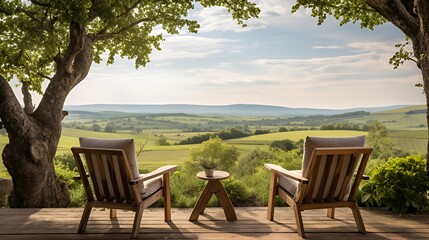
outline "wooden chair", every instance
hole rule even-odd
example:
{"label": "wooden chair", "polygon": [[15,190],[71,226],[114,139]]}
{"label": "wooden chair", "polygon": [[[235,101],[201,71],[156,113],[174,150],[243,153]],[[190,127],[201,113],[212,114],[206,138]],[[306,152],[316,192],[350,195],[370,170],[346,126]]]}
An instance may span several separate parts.
{"label": "wooden chair", "polygon": [[[87,225],[92,207],[110,208],[110,219],[116,218],[116,209],[132,210],[136,212],[133,225],[131,238],[138,237],[143,210],[148,207],[162,197],[164,198],[164,217],[165,221],[171,221],[170,186],[169,174],[176,170],[176,166],[171,165],[161,167],[154,171],[143,175],[137,175],[133,174],[132,166],[137,167],[136,163],[130,163],[126,153],[127,149],[93,148],[95,147],[72,147],[71,150],[75,158],[80,176],[74,179],[82,181],[86,192],[87,200],[78,230],[78,234],[84,232]],[[110,141],[117,143],[117,140],[107,140]],[[128,143],[135,143],[127,139]],[[92,143],[94,139],[91,139]]]}
{"label": "wooden chair", "polygon": [[309,209],[328,209],[327,216],[334,219],[334,208],[345,207],[351,208],[359,232],[365,233],[366,231],[358,206],[355,200],[355,196],[366,166],[372,148],[366,147],[337,147],[325,148],[314,148],[303,171],[289,171],[277,165],[271,164],[265,164],[265,167],[272,171],[271,177],[268,204],[267,219],[271,221],[274,219],[274,214],[275,196],[278,195],[293,209],[299,235],[305,239],[304,227],[301,215],[301,211]]}

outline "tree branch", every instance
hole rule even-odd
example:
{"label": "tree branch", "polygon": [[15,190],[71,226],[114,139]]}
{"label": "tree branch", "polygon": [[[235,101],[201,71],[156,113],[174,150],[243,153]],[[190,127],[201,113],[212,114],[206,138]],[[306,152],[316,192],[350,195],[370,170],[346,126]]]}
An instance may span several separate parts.
{"label": "tree branch", "polygon": [[18,12],[24,13],[26,15],[31,19],[36,22],[41,23],[41,20],[40,20],[33,15],[34,14],[29,11],[23,8],[18,7],[16,10]]}
{"label": "tree branch", "polygon": [[39,72],[36,73],[36,74],[41,77],[46,79],[47,80],[51,80],[51,77],[50,77]]}
{"label": "tree branch", "polygon": [[427,31],[428,31],[429,23],[429,3],[426,1],[419,0],[415,0],[415,5],[414,5],[416,13],[419,17],[420,21],[420,32],[428,34]]}
{"label": "tree branch", "polygon": [[86,37],[84,41],[84,46],[82,50],[77,54],[75,59],[73,68],[79,70],[73,72],[73,75],[75,79],[75,83],[71,84],[71,88],[72,88],[82,81],[87,75],[89,72],[93,59],[93,40],[88,37]]}
{"label": "tree branch", "polygon": [[155,21],[155,18],[144,18],[136,21],[127,26],[124,27],[116,31],[112,32],[106,32],[105,29],[95,34],[93,39],[96,41],[100,40],[104,40],[115,37],[115,36],[127,31],[137,25],[143,22]]}
{"label": "tree branch", "polygon": [[132,10],[137,7],[137,5],[141,3],[142,1],[143,0],[139,0],[137,1],[129,7],[124,9],[126,10],[117,17],[118,18],[128,15],[131,11]]}
{"label": "tree branch", "polygon": [[0,118],[5,128],[10,135],[15,134],[19,137],[24,135],[29,129],[29,124],[25,124],[28,122],[28,118],[16,97],[12,89],[9,84],[4,77],[0,74]]}
{"label": "tree branch", "polygon": [[366,3],[404,32],[408,37],[416,36],[419,30],[419,22],[412,12],[411,12],[406,8],[410,5],[404,5],[401,0],[366,0]]}
{"label": "tree branch", "polygon": [[31,94],[29,90],[29,83],[27,82],[23,82],[22,85],[21,90],[23,95],[24,105],[24,111],[26,114],[30,114],[33,113],[34,109],[34,104],[33,106],[32,98]]}
{"label": "tree branch", "polygon": [[70,41],[69,46],[64,56],[62,64],[66,72],[70,74],[73,72],[73,64],[77,55],[84,47],[85,35],[85,31],[84,27],[80,24],[76,22],[72,21],[70,24]]}
{"label": "tree branch", "polygon": [[31,4],[32,3],[39,6],[46,7],[51,7],[51,4],[49,3],[44,3],[39,1],[33,0],[31,0]]}

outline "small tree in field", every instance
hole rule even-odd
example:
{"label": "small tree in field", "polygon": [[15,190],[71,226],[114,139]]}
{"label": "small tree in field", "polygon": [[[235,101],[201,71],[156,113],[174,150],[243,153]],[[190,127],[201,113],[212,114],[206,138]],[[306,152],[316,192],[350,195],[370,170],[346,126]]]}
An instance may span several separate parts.
{"label": "small tree in field", "polygon": [[191,163],[195,163],[197,164],[200,159],[213,159],[217,164],[218,169],[227,171],[231,169],[235,164],[239,156],[239,152],[237,148],[222,142],[222,140],[218,137],[211,137],[210,139],[202,143],[200,147],[192,149],[190,153]]}
{"label": "small tree in field", "polygon": [[[2,153],[3,162],[12,178],[14,186],[10,199],[10,207],[66,207],[70,200],[66,184],[55,175],[53,161],[61,134],[61,121],[66,114],[62,109],[69,92],[86,77],[93,62],[100,63],[104,52],[107,54],[107,64],[113,63],[115,56],[125,57],[135,60],[135,67],[145,66],[149,61],[149,55],[153,49],[160,49],[160,43],[163,39],[162,34],[153,34],[153,30],[159,27],[171,34],[178,34],[180,29],[187,28],[189,32],[196,33],[199,25],[196,21],[187,18],[188,13],[197,3],[202,7],[222,6],[226,8],[238,23],[244,26],[244,21],[259,14],[259,10],[254,3],[244,0],[123,0],[111,1],[89,0],[0,0],[0,113],[1,125],[7,130],[9,141]],[[9,82],[15,78],[22,87],[24,109],[17,99]],[[44,95],[36,109],[32,102],[30,90]],[[43,81],[48,81],[46,89],[42,90]]]}
{"label": "small tree in field", "polygon": [[[426,98],[427,112],[427,123],[429,131],[429,33],[429,1],[425,0],[328,0],[296,0],[296,4],[293,8],[293,11],[297,11],[300,7],[309,8],[312,12],[312,16],[318,18],[318,23],[322,24],[328,15],[331,15],[337,19],[341,20],[341,25],[350,22],[361,21],[361,27],[371,29],[375,26],[389,21],[402,31],[412,43],[413,53],[409,53],[404,50],[402,44],[399,53],[398,51],[390,61],[396,68],[406,60],[411,60],[415,62],[417,67],[421,70],[423,82],[423,87]],[[429,161],[427,161],[428,175],[429,173]],[[427,148],[429,153],[429,142],[428,140]]]}

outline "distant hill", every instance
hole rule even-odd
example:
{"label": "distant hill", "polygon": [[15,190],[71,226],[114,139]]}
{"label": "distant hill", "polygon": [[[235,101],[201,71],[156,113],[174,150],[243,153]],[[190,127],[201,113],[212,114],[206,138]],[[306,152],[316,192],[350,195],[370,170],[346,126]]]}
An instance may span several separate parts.
{"label": "distant hill", "polygon": [[72,111],[105,112],[141,113],[153,114],[164,113],[173,113],[221,115],[242,116],[299,116],[322,115],[332,115],[358,111],[373,112],[390,111],[405,107],[408,105],[402,105],[379,107],[362,108],[340,109],[341,110],[333,109],[299,108],[293,108],[267,105],[245,104],[221,105],[202,105],[180,104],[162,104],[158,105],[154,104],[91,104],[89,105],[66,105],[63,110]]}

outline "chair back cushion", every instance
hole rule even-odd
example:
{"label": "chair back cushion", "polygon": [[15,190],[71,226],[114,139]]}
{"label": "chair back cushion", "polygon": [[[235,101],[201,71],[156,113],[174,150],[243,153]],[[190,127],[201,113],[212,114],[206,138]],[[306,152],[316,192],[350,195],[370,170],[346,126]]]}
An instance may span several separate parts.
{"label": "chair back cushion", "polygon": [[128,160],[134,178],[138,178],[140,176],[136,159],[135,147],[133,139],[111,139],[89,138],[85,138],[81,137],[79,140],[81,147],[96,148],[113,149],[120,149],[124,150]]}
{"label": "chair back cushion", "polygon": [[304,149],[302,165],[303,172],[308,167],[308,163],[312,153],[315,148],[332,147],[363,147],[365,143],[365,137],[363,134],[362,136],[350,137],[329,138],[325,137],[319,137],[307,136],[304,145]]}

